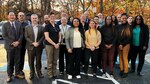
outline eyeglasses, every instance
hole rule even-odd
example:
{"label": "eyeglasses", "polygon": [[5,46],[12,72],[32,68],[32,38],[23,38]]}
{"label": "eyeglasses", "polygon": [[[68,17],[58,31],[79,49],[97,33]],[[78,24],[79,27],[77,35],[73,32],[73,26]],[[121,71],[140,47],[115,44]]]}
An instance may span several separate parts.
{"label": "eyeglasses", "polygon": [[19,15],[21,18],[21,16],[24,17],[26,15]]}

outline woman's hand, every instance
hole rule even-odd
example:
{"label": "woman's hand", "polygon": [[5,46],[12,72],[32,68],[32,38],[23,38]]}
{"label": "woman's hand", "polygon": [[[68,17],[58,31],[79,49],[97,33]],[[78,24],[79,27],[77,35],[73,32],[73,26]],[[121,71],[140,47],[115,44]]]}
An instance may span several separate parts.
{"label": "woman's hand", "polygon": [[122,50],[123,49],[123,45],[119,45],[119,49]]}
{"label": "woman's hand", "polygon": [[72,53],[72,49],[68,49],[68,53]]}
{"label": "woman's hand", "polygon": [[95,50],[95,47],[90,47],[90,50],[93,51]]}
{"label": "woman's hand", "polygon": [[144,45],[143,50],[146,50],[148,48],[145,46]]}

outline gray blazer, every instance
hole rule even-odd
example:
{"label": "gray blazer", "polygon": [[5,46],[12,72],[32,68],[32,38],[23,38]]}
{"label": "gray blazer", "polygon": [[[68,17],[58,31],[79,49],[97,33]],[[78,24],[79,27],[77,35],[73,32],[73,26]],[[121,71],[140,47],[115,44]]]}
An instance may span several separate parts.
{"label": "gray blazer", "polygon": [[[32,25],[29,25],[25,27],[25,38],[27,42],[26,43],[26,49],[31,50],[33,50],[34,47],[32,43],[33,43],[35,38],[34,33],[34,31]],[[39,43],[38,49],[39,48],[43,49],[44,48],[43,43],[44,37],[44,33],[43,29],[45,29],[40,25],[36,26],[38,27],[38,33],[36,41]]]}
{"label": "gray blazer", "polygon": [[[70,27],[66,33],[65,34],[65,40],[67,49],[70,49],[68,48],[73,49],[73,42],[74,32],[74,28]],[[82,36],[81,41],[81,45],[83,49],[85,47],[84,43],[83,34],[81,34],[81,38]]]}
{"label": "gray blazer", "polygon": [[16,38],[15,35],[13,34],[15,34],[11,25],[10,22],[7,22],[3,25],[2,30],[2,35],[5,41],[5,46],[4,44],[5,49],[13,49],[14,48],[11,44],[16,41],[19,41],[20,43],[18,47],[16,48],[21,48],[22,43],[21,45],[21,43],[23,38],[23,28],[21,28],[21,24],[20,23],[15,21],[16,34]]}

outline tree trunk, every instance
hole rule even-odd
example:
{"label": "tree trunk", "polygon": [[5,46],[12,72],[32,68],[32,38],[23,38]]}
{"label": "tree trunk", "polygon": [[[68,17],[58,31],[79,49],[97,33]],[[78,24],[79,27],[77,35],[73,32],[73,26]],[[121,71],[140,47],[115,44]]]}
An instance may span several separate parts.
{"label": "tree trunk", "polygon": [[103,0],[100,0],[100,13],[104,12],[103,11]]}
{"label": "tree trunk", "polygon": [[126,5],[126,10],[125,8],[126,12],[127,16],[128,15],[128,11],[129,13],[128,8]]}
{"label": "tree trunk", "polygon": [[30,0],[31,4],[31,10],[34,14],[33,2],[33,0]]}
{"label": "tree trunk", "polygon": [[2,1],[0,0],[0,22],[2,19]]}

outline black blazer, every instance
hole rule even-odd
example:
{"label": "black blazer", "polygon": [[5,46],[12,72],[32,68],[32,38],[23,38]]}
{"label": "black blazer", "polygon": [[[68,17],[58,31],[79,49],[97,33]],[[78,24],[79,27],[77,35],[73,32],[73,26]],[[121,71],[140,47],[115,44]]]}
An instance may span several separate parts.
{"label": "black blazer", "polygon": [[[140,26],[141,31],[140,31],[140,49],[143,49],[144,46],[148,48],[148,43],[149,43],[149,30],[147,25]],[[132,31],[133,31],[133,27],[132,27]],[[133,37],[132,38],[131,43],[133,39]],[[133,36],[133,35],[132,35]],[[132,43],[131,44],[132,44]]]}
{"label": "black blazer", "polygon": [[13,49],[14,48],[11,44],[16,41],[19,41],[20,43],[18,47],[19,48],[21,48],[21,44],[23,36],[23,29],[21,28],[21,24],[20,23],[15,21],[16,33],[16,37],[15,37],[13,28],[11,26],[10,22],[7,22],[3,25],[2,30],[2,35],[5,41],[5,47],[4,45],[5,49]]}

